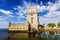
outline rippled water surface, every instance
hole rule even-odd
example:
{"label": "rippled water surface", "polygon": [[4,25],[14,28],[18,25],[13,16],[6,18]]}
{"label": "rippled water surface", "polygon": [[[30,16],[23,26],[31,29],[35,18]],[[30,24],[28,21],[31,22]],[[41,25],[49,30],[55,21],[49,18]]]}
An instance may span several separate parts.
{"label": "rippled water surface", "polygon": [[44,32],[42,33],[38,33],[35,35],[32,33],[21,33],[17,32],[19,33],[15,32],[10,33],[12,32],[8,32],[8,29],[0,29],[0,40],[60,40],[60,34],[52,35]]}

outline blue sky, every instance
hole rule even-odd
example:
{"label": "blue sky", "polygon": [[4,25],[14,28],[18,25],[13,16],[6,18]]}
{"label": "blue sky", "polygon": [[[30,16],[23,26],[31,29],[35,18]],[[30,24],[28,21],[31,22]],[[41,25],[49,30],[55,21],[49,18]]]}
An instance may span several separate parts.
{"label": "blue sky", "polygon": [[60,23],[60,0],[0,0],[0,28],[8,28],[8,22],[17,23],[25,23],[26,21],[26,12],[28,8],[32,7],[36,7],[37,6],[39,17],[39,23],[42,24],[46,24],[46,25],[51,22],[55,23],[56,25],[59,21]]}

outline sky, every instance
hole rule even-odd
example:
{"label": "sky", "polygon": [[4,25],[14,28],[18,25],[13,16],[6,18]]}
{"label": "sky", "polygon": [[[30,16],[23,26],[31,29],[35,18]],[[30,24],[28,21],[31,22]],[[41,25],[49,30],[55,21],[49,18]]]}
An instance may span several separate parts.
{"label": "sky", "polygon": [[56,23],[60,22],[60,0],[0,0],[0,28],[8,28],[8,22],[17,23],[25,23],[26,21],[26,13],[27,9],[31,7],[35,7],[36,6],[38,10],[39,23],[42,24],[46,24],[47,26],[47,24],[52,22],[53,23],[58,24]]}

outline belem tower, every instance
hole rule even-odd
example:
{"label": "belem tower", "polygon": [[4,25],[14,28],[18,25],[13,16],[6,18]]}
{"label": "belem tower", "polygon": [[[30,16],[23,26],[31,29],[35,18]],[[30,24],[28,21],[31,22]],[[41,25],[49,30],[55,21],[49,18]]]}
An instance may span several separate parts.
{"label": "belem tower", "polygon": [[28,8],[26,14],[27,15],[26,18],[26,23],[14,23],[14,24],[10,22],[9,21],[8,28],[9,26],[9,31],[27,31],[25,32],[32,31],[34,29],[36,29],[37,31],[38,27],[38,11],[36,7],[30,7],[32,8]]}

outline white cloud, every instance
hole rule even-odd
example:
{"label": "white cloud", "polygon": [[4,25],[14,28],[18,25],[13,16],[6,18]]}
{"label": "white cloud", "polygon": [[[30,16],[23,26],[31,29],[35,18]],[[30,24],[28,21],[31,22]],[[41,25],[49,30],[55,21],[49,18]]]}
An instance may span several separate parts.
{"label": "white cloud", "polygon": [[7,15],[12,14],[12,12],[7,10],[0,9],[0,13],[6,14]]}
{"label": "white cloud", "polygon": [[16,17],[12,15],[8,15],[8,17],[12,17],[10,18]]}
{"label": "white cloud", "polygon": [[44,6],[37,5],[38,12],[43,12],[43,10],[46,10],[46,6],[42,5]]}
{"label": "white cloud", "polygon": [[59,16],[60,18],[60,11],[56,11],[59,9],[60,5],[57,5],[60,3],[54,3],[56,4],[52,4],[52,6],[48,6],[47,9],[50,9],[48,11],[50,12],[46,13],[48,14],[44,16],[48,17],[52,17]]}
{"label": "white cloud", "polygon": [[[0,9],[0,13],[2,13],[1,17],[0,15],[0,20],[5,20],[10,17],[12,18],[16,16],[10,15],[14,13],[13,12],[8,10]],[[3,15],[4,14],[6,15]]]}
{"label": "white cloud", "polygon": [[[13,17],[12,18],[16,16],[10,15],[14,13],[13,12],[8,10],[0,9],[0,13],[2,13],[2,16],[0,16],[0,18],[1,20],[9,18],[9,17]],[[3,15],[4,13],[6,16]],[[1,19],[1,18],[2,18],[3,19]]]}
{"label": "white cloud", "polygon": [[52,18],[51,18],[39,17],[39,20],[40,24],[44,24],[47,25],[47,24],[52,22],[53,23],[58,24],[56,23],[60,22],[60,17]]}
{"label": "white cloud", "polygon": [[24,7],[29,8],[31,5],[31,3],[24,1]]}
{"label": "white cloud", "polygon": [[46,3],[51,6],[52,6],[53,3],[51,2]]}
{"label": "white cloud", "polygon": [[[46,15],[42,16],[41,15],[39,20],[42,25],[43,23],[47,24],[51,22],[58,24],[56,23],[60,22],[60,11],[56,11],[60,8],[60,0],[57,0],[59,1],[54,3],[54,4],[50,2],[47,3],[50,5],[46,6],[44,7],[46,8],[42,7],[43,6],[45,5],[42,5],[41,8],[43,8],[42,11],[42,13],[44,9],[45,10],[49,11]],[[39,8],[39,12],[41,12],[41,10]],[[40,8],[40,5],[39,7]]]}
{"label": "white cloud", "polygon": [[24,14],[26,14],[27,9],[23,7],[19,6],[18,6],[15,8],[13,9],[18,11],[19,12],[15,12],[18,14],[18,18],[25,18]]}

